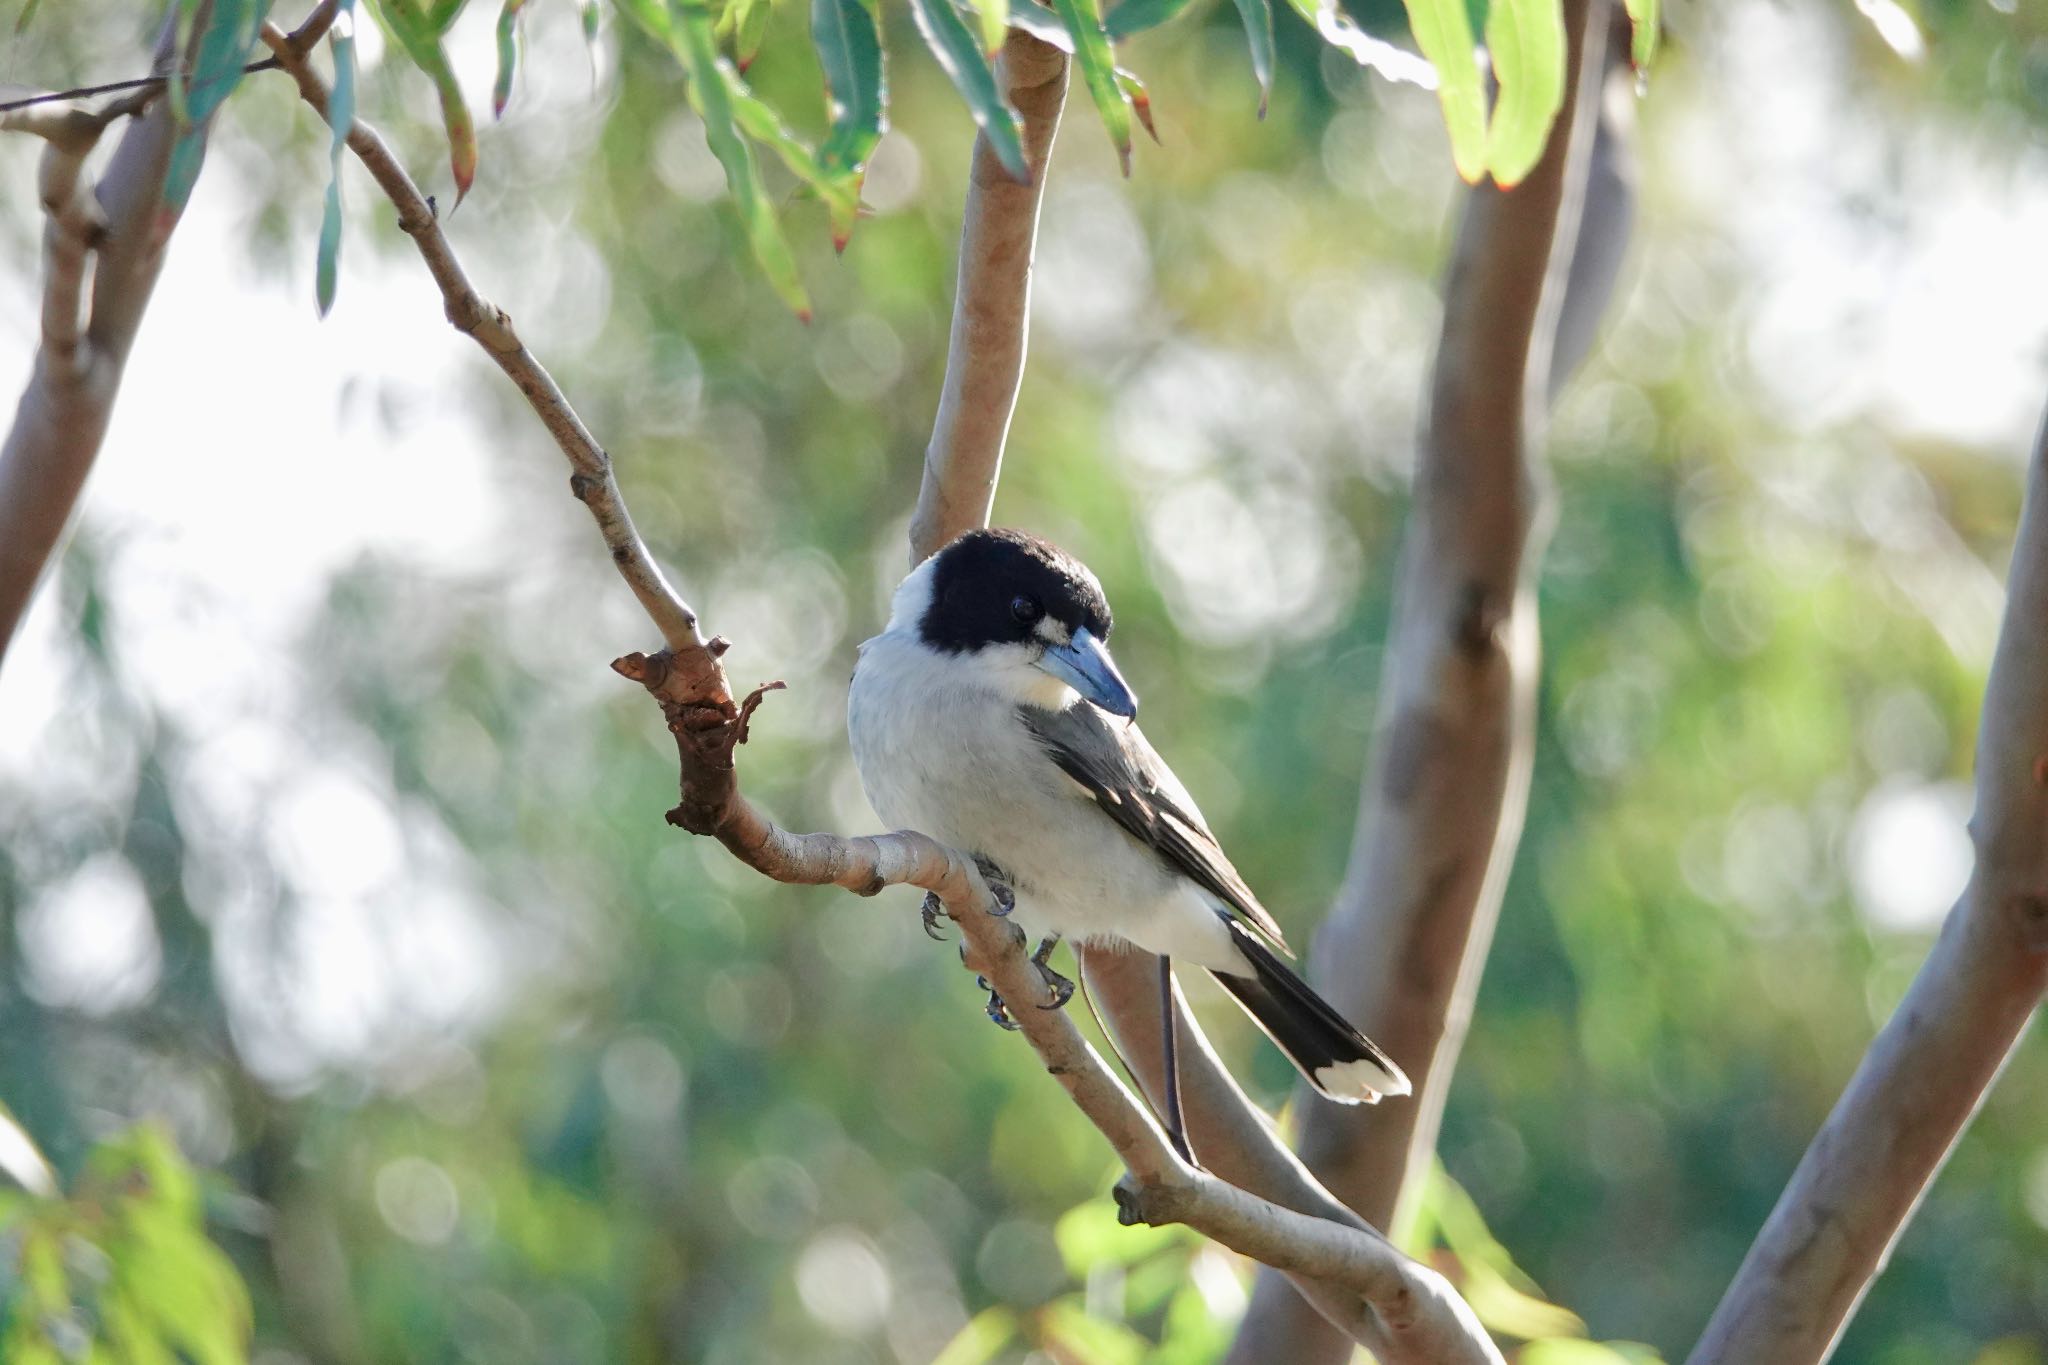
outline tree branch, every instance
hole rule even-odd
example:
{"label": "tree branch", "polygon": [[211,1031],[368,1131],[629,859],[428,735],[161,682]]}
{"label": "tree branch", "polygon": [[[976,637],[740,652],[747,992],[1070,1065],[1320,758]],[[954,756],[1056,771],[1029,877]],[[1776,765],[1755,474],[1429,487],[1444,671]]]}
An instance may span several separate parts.
{"label": "tree branch", "polygon": [[1974,873],[1923,966],[1804,1156],[1690,1357],[1690,1365],[1720,1365],[1767,1360],[1777,1365],[1808,1365],[1825,1360],[1952,1147],[1985,1096],[2048,988],[2048,707],[2048,416],[2034,446],[2009,578],[2007,607],[1987,686],[1977,752]]}
{"label": "tree branch", "polygon": [[[702,659],[714,666],[724,643],[703,639],[694,613],[674,591],[640,539],[619,491],[607,452],[596,441],[543,365],[524,347],[507,313],[488,302],[472,285],[443,230],[435,209],[372,126],[357,118],[348,133],[348,146],[399,212],[399,228],[410,236],[444,297],[446,318],[457,330],[471,337],[522,391],[572,467],[571,490],[595,519],[613,562],[680,663]],[[266,22],[261,37],[297,85],[303,99],[326,121],[329,117],[329,90],[307,58],[307,48]]]}
{"label": "tree branch", "polygon": [[[678,743],[682,797],[669,822],[718,840],[741,861],[775,880],[793,884],[834,885],[868,896],[892,885],[918,886],[938,896],[964,933],[968,968],[987,977],[1007,1001],[1051,1005],[1050,991],[1026,954],[1022,932],[1000,917],[973,862],[914,831],[854,838],[792,833],[778,827],[739,793],[734,755],[766,688],[736,702],[722,664],[723,643],[700,636],[696,617],[645,559],[603,455],[561,393],[512,332],[509,320],[471,287],[428,206],[374,131],[358,123],[348,142],[391,199],[441,288],[452,323],[474,336],[513,378],[576,468],[575,492],[590,506],[630,583],[671,645],[651,656],[628,654],[613,666],[655,696]],[[1343,1288],[1358,1304],[1346,1315],[1364,1338],[1405,1353],[1386,1354],[1389,1365],[1499,1361],[1488,1340],[1442,1278],[1403,1257],[1377,1236],[1270,1204],[1181,1163],[1162,1133],[1060,1010],[1019,1008],[1015,1015],[1044,1065],[1114,1148],[1130,1172],[1120,1195],[1128,1221],[1182,1222],[1239,1251]],[[272,25],[263,34],[310,104],[325,116],[328,93],[321,79]]]}
{"label": "tree branch", "polygon": [[[1451,1074],[1467,1027],[1527,804],[1538,644],[1532,581],[1547,513],[1540,450],[1563,286],[1579,237],[1579,211],[1604,66],[1581,61],[1588,34],[1606,51],[1607,0],[1572,0],[1565,7],[1570,42],[1566,99],[1538,168],[1512,193],[1486,183],[1469,191],[1445,288],[1444,316],[1380,696],[1379,739],[1366,774],[1349,870],[1332,912],[1316,936],[1313,979],[1332,1004],[1387,1049],[1416,1082],[1414,1102],[1355,1109],[1303,1100],[1299,1149],[1330,1190],[1377,1227],[1391,1228],[1404,1187],[1412,1192],[1432,1153]],[[1230,1360],[1336,1361],[1350,1350],[1275,1277],[1262,1275]]]}
{"label": "tree branch", "polygon": [[[123,373],[177,220],[165,210],[162,191],[171,148],[180,131],[167,104],[153,99],[161,85],[152,83],[94,112],[35,105],[0,114],[0,130],[32,131],[51,140],[41,168],[40,189],[46,216],[41,340],[33,368],[0,454],[0,660],[10,644],[48,562],[61,542],[105,435]],[[107,126],[122,116],[136,116],[91,195],[82,184],[82,164]],[[339,0],[322,0],[292,39],[309,46],[331,25]],[[167,20],[161,31],[155,62],[160,77],[176,58],[176,21]],[[92,289],[89,313],[84,302],[89,264]]]}
{"label": "tree branch", "polygon": [[1009,31],[998,65],[998,77],[1023,119],[1022,140],[1032,181],[1019,185],[1003,167],[985,132],[976,137],[963,224],[954,310],[945,379],[910,529],[912,563],[920,562],[965,531],[987,524],[999,475],[1001,459],[1025,363],[1031,273],[1045,174],[1067,87],[1067,54],[1018,28]]}

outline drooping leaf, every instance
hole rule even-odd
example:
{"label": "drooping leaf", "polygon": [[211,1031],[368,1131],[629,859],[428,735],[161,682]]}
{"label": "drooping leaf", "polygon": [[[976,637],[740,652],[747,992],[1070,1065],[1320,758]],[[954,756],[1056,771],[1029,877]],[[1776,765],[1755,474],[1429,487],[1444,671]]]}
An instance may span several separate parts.
{"label": "drooping leaf", "polygon": [[735,58],[741,72],[745,72],[752,64],[758,54],[773,15],[773,0],[751,0],[735,23],[734,40]]}
{"label": "drooping leaf", "polygon": [[1488,131],[1487,165],[1498,185],[1511,189],[1527,176],[1541,157],[1564,96],[1566,76],[1565,24],[1558,0],[1493,0],[1486,22],[1486,38],[1499,88]]}
{"label": "drooping leaf", "polygon": [[1103,26],[1099,0],[1054,0],[1055,11],[1075,42],[1074,57],[1118,155],[1124,176],[1131,172],[1131,110],[1128,98],[1117,78],[1112,44]]}
{"label": "drooping leaf", "polygon": [[787,127],[775,110],[754,94],[731,63],[719,63],[737,125],[747,137],[772,149],[789,169],[826,204],[832,220],[836,243],[842,246],[858,215],[858,177],[852,173],[829,170],[807,144]]}
{"label": "drooping leaf", "polygon": [[497,72],[493,90],[493,119],[501,118],[510,97],[520,54],[520,14],[527,0],[504,0],[496,28]]}
{"label": "drooping leaf", "polygon": [[886,82],[879,28],[872,0],[812,0],[812,33],[825,79],[831,114],[830,129],[819,151],[819,161],[826,172],[858,175],[886,129]]}
{"label": "drooping leaf", "polygon": [[[1011,21],[1012,7],[1008,0],[974,0],[973,6],[979,18],[984,51],[992,57],[1001,47]],[[1023,0],[1027,5],[1031,0]]]}
{"label": "drooping leaf", "polygon": [[1019,182],[1029,181],[1030,175],[1019,132],[1020,119],[999,90],[987,56],[949,0],[910,0],[914,19],[923,39],[968,106],[975,121],[985,133],[1003,166]]}
{"label": "drooping leaf", "polygon": [[1660,37],[1661,11],[1660,0],[1625,0],[1625,8],[1632,25],[1631,62],[1638,71],[1646,69],[1654,54]]}
{"label": "drooping leaf", "polygon": [[[711,15],[702,0],[668,0],[675,51],[689,78],[689,98],[704,122],[708,144],[726,172],[727,182],[755,259],[781,297],[801,318],[810,319],[809,301],[749,144],[740,133],[731,86],[719,60]],[[740,78],[734,72],[729,79],[736,84]]]}
{"label": "drooping leaf", "polygon": [[168,213],[181,213],[195,184],[205,153],[205,123],[240,83],[247,59],[272,0],[217,0],[206,16],[205,27],[194,35],[190,58],[190,77],[184,82],[181,122],[185,128],[174,145],[166,174],[163,201]]}
{"label": "drooping leaf", "polygon": [[1155,145],[1161,142],[1152,117],[1149,93],[1142,80],[1134,73],[1120,66],[1116,71],[1116,77],[1124,92],[1138,121]]}
{"label": "drooping leaf", "polygon": [[1262,119],[1266,116],[1273,80],[1275,43],[1271,0],[1235,0],[1245,27],[1254,73],[1260,88],[1258,115]]}
{"label": "drooping leaf", "polygon": [[379,13],[412,62],[435,83],[450,148],[450,165],[457,187],[457,205],[473,184],[477,162],[477,146],[474,124],[442,41],[446,29],[439,20],[443,14],[451,24],[454,16],[441,7],[431,10],[424,8],[420,0],[377,0]]}
{"label": "drooping leaf", "polygon": [[316,303],[319,315],[324,318],[331,309],[336,295],[342,223],[341,164],[346,141],[354,122],[356,68],[353,35],[354,0],[342,0],[330,36],[335,74],[329,104],[329,116],[332,132],[330,147],[330,180],[326,191],[316,265]]}
{"label": "drooping leaf", "polygon": [[1192,0],[1124,0],[1111,10],[1104,23],[1105,30],[1110,38],[1118,40],[1169,22],[1186,10]]}
{"label": "drooping leaf", "polygon": [[1404,0],[1412,33],[1422,53],[1437,71],[1439,97],[1450,139],[1454,163],[1462,179],[1474,183],[1486,172],[1488,144],[1485,94],[1470,22],[1463,0]]}

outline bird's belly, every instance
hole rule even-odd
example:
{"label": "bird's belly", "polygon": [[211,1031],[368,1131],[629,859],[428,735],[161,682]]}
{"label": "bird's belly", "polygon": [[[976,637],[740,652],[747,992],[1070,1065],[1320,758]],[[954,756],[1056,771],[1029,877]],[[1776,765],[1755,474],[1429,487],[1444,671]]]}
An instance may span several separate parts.
{"label": "bird's belly", "polygon": [[1015,923],[1034,938],[1056,935],[1083,941],[1117,939],[1203,965],[1243,971],[1243,966],[1207,896],[1124,831],[1042,752],[1036,739],[1006,711],[926,697],[914,706],[865,655],[849,697],[849,729],[856,765],[871,804],[887,825],[916,830],[997,866],[1016,892]]}

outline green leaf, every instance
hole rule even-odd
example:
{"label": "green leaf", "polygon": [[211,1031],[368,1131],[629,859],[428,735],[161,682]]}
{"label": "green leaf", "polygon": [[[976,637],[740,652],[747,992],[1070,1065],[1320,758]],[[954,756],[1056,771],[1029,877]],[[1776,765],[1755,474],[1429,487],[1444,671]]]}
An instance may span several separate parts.
{"label": "green leaf", "polygon": [[871,0],[813,0],[812,33],[826,83],[831,115],[830,129],[819,151],[819,161],[827,173],[859,173],[886,129],[886,79],[877,17]]}
{"label": "green leaf", "polygon": [[1272,86],[1275,57],[1273,17],[1270,0],[1235,0],[1245,27],[1255,76],[1260,86],[1258,114],[1262,120],[1266,115]]}
{"label": "green leaf", "polygon": [[1497,184],[1511,189],[1525,178],[1540,160],[1564,97],[1566,76],[1566,42],[1564,21],[1559,0],[1494,0],[1486,21],[1487,42],[1499,88],[1488,133],[1487,162]]}
{"label": "green leaf", "polygon": [[354,123],[356,66],[353,39],[353,0],[341,0],[336,25],[329,31],[335,73],[329,104],[329,118],[332,130],[330,146],[330,179],[326,192],[316,260],[316,304],[319,316],[324,317],[330,312],[336,295],[342,224],[341,165],[348,135]]}
{"label": "green leaf", "polygon": [[[993,57],[1003,44],[1011,20],[1012,8],[1008,0],[973,0],[973,6],[979,18],[983,47],[986,53]],[[1025,5],[1032,0],[1024,0]]]}
{"label": "green leaf", "polygon": [[450,30],[469,0],[434,0],[427,17],[436,36],[443,36]]}
{"label": "green leaf", "polygon": [[1030,176],[1019,133],[1020,119],[999,90],[987,56],[949,0],[911,0],[913,16],[923,40],[965,101],[977,125],[986,133],[1002,165],[1019,182],[1029,182]]}
{"label": "green leaf", "polygon": [[601,0],[581,0],[580,11],[581,28],[586,44],[593,47],[599,38],[601,17]]}
{"label": "green leaf", "polygon": [[1043,1312],[1040,1323],[1042,1344],[1066,1348],[1055,1353],[1061,1358],[1084,1360],[1094,1365],[1139,1365],[1150,1354],[1150,1342],[1124,1324],[1090,1316],[1074,1295],[1050,1303]]}
{"label": "green leaf", "polygon": [[511,94],[514,77],[520,54],[520,14],[527,0],[504,0],[496,28],[497,73],[493,91],[493,119],[501,118]]}
{"label": "green leaf", "polygon": [[[217,0],[207,15],[205,28],[196,34],[190,53],[191,75],[183,84],[180,122],[185,127],[173,148],[166,174],[163,201],[172,214],[182,211],[195,184],[205,153],[205,124],[243,79],[243,69],[260,27],[269,12],[271,0]],[[173,95],[173,108],[178,110],[178,97]]]}
{"label": "green leaf", "polygon": [[[702,0],[669,0],[673,31],[672,47],[689,76],[689,98],[704,122],[708,144],[726,172],[727,182],[755,258],[780,296],[804,320],[810,319],[809,303],[788,244],[770,202],[750,145],[740,134],[733,95],[717,51],[712,18]],[[737,72],[729,80],[738,84]]]}
{"label": "green leaf", "polygon": [[1625,0],[1625,8],[1633,26],[1632,34],[1631,59],[1633,66],[1639,71],[1646,69],[1655,53],[1659,39],[1661,22],[1660,0]]}
{"label": "green leaf", "polygon": [[1103,26],[1098,0],[1054,0],[1054,9],[1075,41],[1075,60],[1118,154],[1124,176],[1131,173],[1131,111],[1128,98],[1117,79],[1112,44]]}
{"label": "green leaf", "polygon": [[1152,116],[1149,92],[1141,79],[1134,73],[1120,66],[1116,71],[1116,77],[1138,121],[1155,145],[1161,142]]}
{"label": "green leaf", "polygon": [[441,40],[445,29],[436,25],[446,4],[431,11],[421,9],[420,0],[378,0],[381,16],[416,67],[433,81],[438,93],[451,155],[450,164],[457,188],[457,205],[466,196],[473,182],[477,164],[477,143],[473,121]]}
{"label": "green leaf", "polygon": [[1450,139],[1454,163],[1462,179],[1475,184],[1487,169],[1488,141],[1486,100],[1470,22],[1462,0],[1404,0],[1412,33],[1424,57],[1436,68],[1438,93]]}
{"label": "green leaf", "polygon": [[755,95],[732,65],[721,61],[720,68],[733,109],[735,121],[745,136],[774,150],[785,165],[822,199],[831,214],[836,243],[842,247],[858,215],[858,176],[829,170],[768,104]]}
{"label": "green leaf", "polygon": [[773,14],[772,0],[750,0],[736,21],[734,43],[735,57],[742,74],[750,67],[758,54]]}
{"label": "green leaf", "polygon": [[1188,8],[1192,0],[1124,0],[1107,15],[1104,26],[1111,39],[1121,39],[1166,23],[1176,18]]}
{"label": "green leaf", "polygon": [[14,33],[19,34],[24,32],[39,7],[40,0],[27,0],[14,25]]}

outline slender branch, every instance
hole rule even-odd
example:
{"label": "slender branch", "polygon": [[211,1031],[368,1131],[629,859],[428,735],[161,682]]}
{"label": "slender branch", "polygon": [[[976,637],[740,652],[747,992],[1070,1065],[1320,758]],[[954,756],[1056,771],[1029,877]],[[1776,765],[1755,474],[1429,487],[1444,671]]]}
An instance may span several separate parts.
{"label": "slender branch", "polygon": [[[972,861],[914,831],[854,838],[785,832],[740,795],[734,758],[763,692],[736,702],[720,660],[722,641],[702,639],[694,612],[660,579],[634,537],[620,550],[616,535],[631,528],[605,458],[559,390],[518,342],[505,315],[486,304],[470,285],[428,206],[374,131],[358,123],[348,142],[392,200],[441,288],[451,321],[478,339],[513,378],[576,468],[576,493],[591,508],[622,566],[637,552],[644,578],[627,577],[671,645],[651,656],[628,654],[613,666],[655,696],[678,743],[682,797],[669,822],[718,840],[741,861],[779,882],[839,886],[867,896],[893,885],[913,885],[939,896],[967,940],[966,962],[1010,1001],[1051,1004],[1049,989],[1026,955],[1022,932],[994,913],[993,902]],[[1410,1262],[1376,1236],[1271,1205],[1181,1163],[1157,1127],[1060,1010],[1017,1009],[1023,1031],[1046,1067],[1115,1149],[1130,1173],[1122,1195],[1129,1221],[1181,1221],[1236,1249],[1341,1287],[1372,1309],[1352,1312],[1362,1335],[1376,1318],[1388,1326],[1378,1339],[1419,1343],[1408,1355],[1388,1355],[1389,1362],[1497,1362],[1470,1313],[1434,1272]],[[310,104],[325,116],[328,93],[319,75],[273,26],[263,34]],[[642,591],[650,573],[660,593]]]}
{"label": "slender branch", "polygon": [[1690,1357],[1690,1365],[1761,1361],[1797,1365],[1824,1361],[1962,1131],[1978,1108],[2048,988],[2048,734],[2048,416],[2034,446],[2010,573],[2005,616],[1987,685],[1977,752],[1974,873],[1909,990],[1873,1044],[1800,1163]]}
{"label": "slender branch", "polygon": [[[1335,907],[1317,935],[1313,977],[1328,1000],[1395,1056],[1417,1085],[1415,1101],[1361,1110],[1303,1101],[1301,1154],[1332,1192],[1376,1226],[1391,1229],[1404,1188],[1412,1196],[1432,1152],[1454,1063],[1465,1034],[1527,803],[1538,641],[1531,584],[1547,512],[1539,459],[1558,306],[1578,233],[1578,211],[1603,66],[1580,61],[1587,34],[1605,51],[1607,0],[1575,0],[1565,6],[1570,42],[1567,94],[1540,166],[1512,193],[1484,184],[1469,192],[1445,289],[1445,311],[1381,696],[1378,742],[1364,784],[1350,866]],[[1273,1277],[1262,1275],[1230,1360],[1335,1361],[1350,1349]]]}
{"label": "slender branch", "polygon": [[920,562],[966,530],[987,524],[999,475],[1001,459],[1025,363],[1031,270],[1046,170],[1066,91],[1069,64],[1065,52],[1018,29],[1011,29],[998,62],[998,77],[1023,119],[1022,140],[1032,180],[1024,185],[1012,180],[984,133],[976,137],[962,232],[955,303],[945,378],[910,531],[912,563]]}
{"label": "slender branch", "polygon": [[[487,301],[473,286],[447,238],[432,202],[423,194],[372,126],[357,118],[348,133],[348,146],[400,213],[398,227],[410,236],[443,295],[448,322],[477,342],[522,391],[572,467],[571,490],[595,518],[614,564],[679,661],[702,659],[714,665],[723,642],[707,642],[699,632],[696,616],[674,591],[637,533],[619,490],[608,455],[585,426],[545,367],[524,347],[507,313]],[[329,117],[329,89],[308,60],[306,47],[266,22],[261,37],[296,84],[303,99],[326,121]]]}

